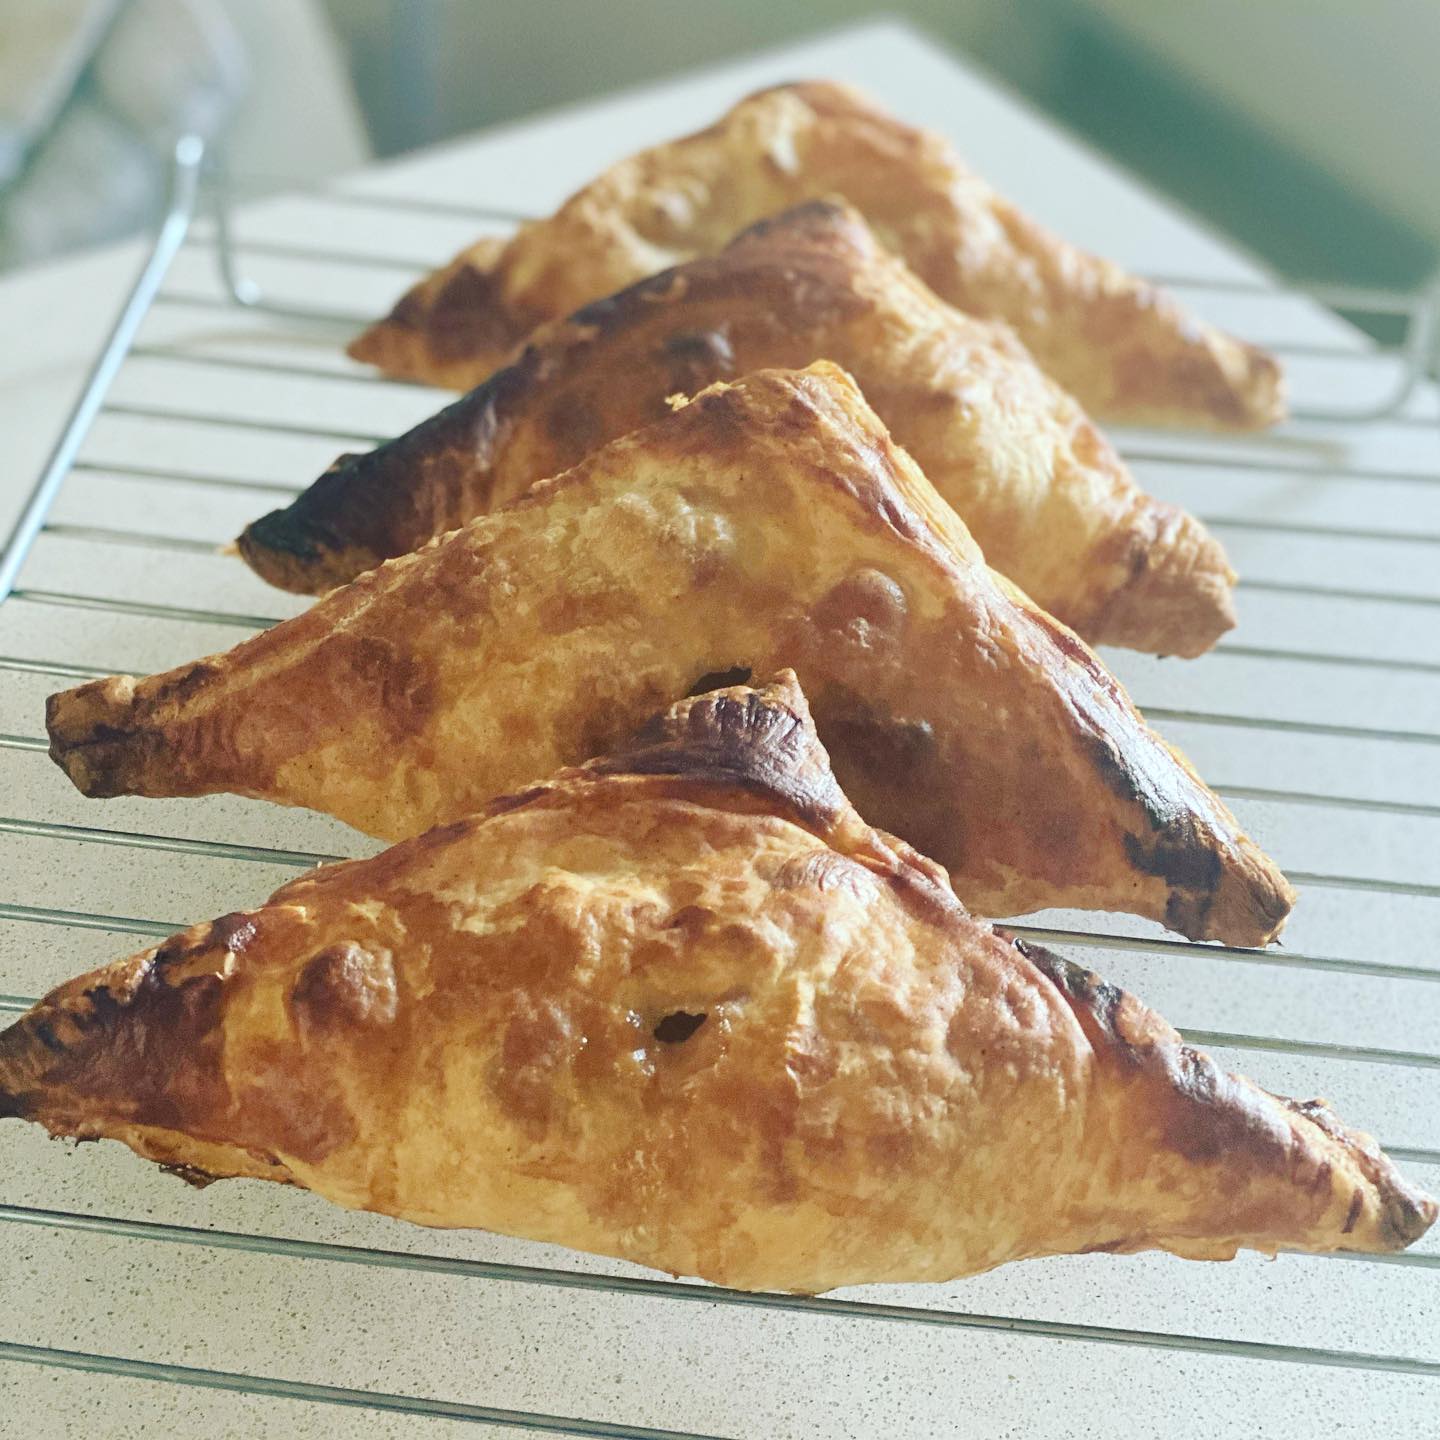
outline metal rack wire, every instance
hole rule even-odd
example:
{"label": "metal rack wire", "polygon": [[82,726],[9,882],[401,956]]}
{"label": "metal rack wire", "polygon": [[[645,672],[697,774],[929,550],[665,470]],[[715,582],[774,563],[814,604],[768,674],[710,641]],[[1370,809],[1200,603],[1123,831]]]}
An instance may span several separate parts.
{"label": "metal rack wire", "polygon": [[[284,355],[220,355],[138,338],[153,305],[240,309],[278,319],[345,323],[362,318],[270,296],[243,275],[241,252],[402,270],[421,263],[373,255],[349,256],[323,244],[239,242],[223,203],[208,238],[192,234],[204,148],[191,137],[177,147],[173,196],[156,244],[0,559],[0,605],[72,610],[81,615],[253,630],[281,617],[157,598],[26,582],[37,543],[100,547],[112,564],[129,549],[200,559],[214,553],[211,539],[54,518],[66,482],[111,477],[171,487],[180,506],[188,494],[294,493],[309,476],[249,475],[81,454],[98,416],[176,427],[209,427],[318,441],[380,442],[365,398],[390,381],[336,366],[298,344]],[[997,1334],[1440,1381],[1440,1357],[1314,1343],[1290,1343],[868,1299],[752,1294],[640,1275],[434,1253],[422,1232],[411,1249],[386,1248],[9,1202],[0,1203],[0,1225],[274,1257],[305,1265],[358,1267],[812,1318]],[[1244,732],[1245,745],[1355,743],[1428,766],[1440,741],[1440,655],[1346,649],[1342,639],[1320,643],[1225,643],[1219,660],[1285,679],[1318,667],[1353,672],[1356,685],[1424,696],[1399,725],[1386,705],[1357,703],[1340,717],[1298,704],[1290,713],[1140,700],[1148,716],[1169,725]],[[559,1434],[706,1440],[699,1431],[661,1428],[65,1348],[0,1341],[0,1360],[178,1385]],[[1303,891],[1361,899],[1351,928],[1374,919],[1362,906],[1440,901],[1432,855],[1399,874],[1382,868],[1412,842],[1409,827],[1440,819],[1440,803],[1416,799],[1407,785],[1365,794],[1362,776],[1319,790],[1268,782],[1261,761],[1219,790],[1231,800],[1302,815],[1320,806],[1395,839],[1372,869],[1286,868]],[[1060,944],[1165,962],[1180,960],[1423,988],[1440,980],[1440,968],[1425,955],[1361,955],[1341,931],[1316,927],[1316,942],[1260,953],[1170,939],[1143,927],[1089,928],[1094,919],[1060,916],[1010,928]],[[362,402],[339,427],[106,398],[126,362],[349,385]],[[131,829],[18,813],[0,817],[0,838],[251,864],[279,872],[339,858],[323,849],[253,843],[211,835]],[[1185,1027],[1188,1039],[1243,1055],[1289,1057],[1382,1072],[1422,1072],[1432,1098],[1440,1091],[1440,1052],[1369,1042],[1346,1033],[1315,1040],[1283,1034],[1273,1014],[1249,1027]],[[1304,487],[1340,482],[1419,487],[1440,485],[1440,472],[1375,464],[1315,466],[1277,442],[1253,441],[1233,462],[1162,439],[1138,439],[1122,449],[1137,464],[1214,467]],[[1432,426],[1435,417],[1413,406],[1436,352],[1438,293],[1423,298],[1331,293],[1329,300],[1407,315],[1412,322],[1393,389],[1362,411],[1306,406],[1302,418],[1321,427],[1385,418],[1397,425]],[[1440,524],[1425,530],[1379,505],[1367,525],[1295,515],[1201,514],[1220,529],[1298,544],[1440,547]],[[1249,599],[1320,606],[1336,601],[1406,614],[1440,604],[1440,593],[1325,584],[1325,577],[1260,576],[1248,582]],[[62,907],[41,896],[0,902],[0,923],[164,937],[196,916],[166,918]],[[81,649],[77,654],[0,653],[0,671],[59,681],[110,672]],[[165,286],[167,271],[189,242],[192,248],[214,248],[226,290],[219,296]],[[514,215],[322,190],[314,203],[514,220]],[[1333,1256],[1322,1263],[1414,1277],[1440,1268],[1440,1250],[1389,1257]],[[1427,1132],[1410,1144],[1405,1134],[1381,1136],[1397,1159],[1440,1167],[1440,1141]],[[0,734],[0,756],[45,750],[43,738],[19,731]],[[32,997],[5,992],[0,1011],[22,1011]],[[1352,366],[1369,356],[1339,345],[1332,353]],[[1230,288],[1242,299],[1274,292],[1237,282]],[[1141,678],[1160,673],[1137,662]]]}

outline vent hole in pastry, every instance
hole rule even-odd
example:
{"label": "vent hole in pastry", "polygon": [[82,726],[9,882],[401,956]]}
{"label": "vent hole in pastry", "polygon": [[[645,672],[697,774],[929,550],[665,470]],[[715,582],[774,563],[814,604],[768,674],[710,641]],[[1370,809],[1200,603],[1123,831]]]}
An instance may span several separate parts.
{"label": "vent hole in pastry", "polygon": [[687,696],[697,696],[717,690],[748,683],[754,674],[750,666],[736,666],[726,670],[706,673],[697,679],[687,692]]}
{"label": "vent hole in pastry", "polygon": [[681,1043],[692,1037],[706,1021],[707,1017],[706,1013],[691,1013],[681,1010],[667,1015],[657,1022],[653,1030],[654,1037],[662,1043],[671,1044]]}

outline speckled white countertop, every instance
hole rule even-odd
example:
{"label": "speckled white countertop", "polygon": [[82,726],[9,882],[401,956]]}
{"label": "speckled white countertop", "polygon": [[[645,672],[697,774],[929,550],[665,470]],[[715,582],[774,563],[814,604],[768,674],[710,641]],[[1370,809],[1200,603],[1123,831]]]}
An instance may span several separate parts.
{"label": "speckled white countertop", "polygon": [[[1023,1265],[941,1288],[857,1292],[839,1298],[898,1310],[790,1309],[704,1296],[623,1265],[481,1234],[434,1234],[253,1182],[192,1191],[110,1144],[69,1149],[10,1123],[0,1128],[0,1434],[35,1439],[172,1436],[441,1437],[567,1433],[818,1440],[822,1437],[1369,1437],[1440,1434],[1440,1242],[1401,1262],[1295,1257],[1212,1266],[1099,1255]],[[1328,1096],[1347,1118],[1407,1153],[1414,1178],[1440,1189],[1440,612],[1440,409],[1428,389],[1398,419],[1364,426],[1300,420],[1278,437],[1240,442],[1148,433],[1119,436],[1146,488],[1210,519],[1243,575],[1240,630],[1200,663],[1106,656],[1145,710],[1193,759],[1302,890],[1280,963],[1166,943],[1157,928],[1125,917],[1049,915],[1033,923],[1082,935],[1057,941],[1273,1089]],[[363,379],[332,344],[218,305],[211,250],[196,242],[185,253],[0,620],[0,1003],[9,1005],[178,925],[258,901],[315,854],[357,853],[367,843],[330,821],[233,799],[85,802],[38,747],[44,695],[65,683],[65,666],[147,671],[234,643],[248,625],[299,607],[210,549],[343,449],[400,430],[436,407],[433,392]],[[247,264],[275,292],[360,313],[379,311],[418,267],[446,258],[480,227],[449,204],[545,211],[599,166],[641,144],[700,125],[755,85],[815,73],[860,81],[909,118],[946,130],[981,169],[1043,221],[1139,270],[1216,281],[1192,299],[1214,318],[1264,342],[1354,349],[1354,362],[1289,354],[1298,400],[1313,405],[1360,397],[1378,382],[1360,340],[1307,304],[1233,289],[1256,274],[1241,258],[913,31],[877,24],[457,144],[347,180],[348,203],[303,196],[246,212]],[[0,528],[19,509],[77,370],[139,253],[132,248],[0,283],[0,333],[29,338],[0,357]],[[296,249],[348,253],[350,261],[297,259]]]}

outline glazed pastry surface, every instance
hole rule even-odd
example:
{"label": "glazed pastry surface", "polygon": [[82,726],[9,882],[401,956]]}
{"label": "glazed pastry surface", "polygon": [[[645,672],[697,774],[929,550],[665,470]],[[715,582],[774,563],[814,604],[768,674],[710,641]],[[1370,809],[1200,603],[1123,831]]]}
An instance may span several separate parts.
{"label": "glazed pastry surface", "polygon": [[85,794],[185,795],[229,791],[325,811],[372,834],[399,840],[465,814],[530,778],[611,750],[658,708],[731,672],[797,671],[843,784],[861,812],[949,867],[961,897],[981,914],[1016,914],[1054,905],[1117,909],[1153,917],[1190,936],[1258,946],[1275,936],[1294,899],[1285,879],[1181,758],[1148,729],[1115,680],[1079,639],[986,566],[968,533],[841,370],[823,363],[804,371],[767,371],[709,389],[665,419],[598,450],[573,470],[413,555],[389,562],[235,649],[139,682],[114,676],[50,697],[51,754]]}
{"label": "glazed pastry surface", "polygon": [[1271,425],[1284,415],[1282,372],[1275,358],[1200,321],[1163,290],[1069,244],[1030,220],[964,165],[946,139],[896,120],[850,86],[809,81],[765,90],[742,101],[709,128],[621,160],[571,197],[552,217],[525,225],[508,241],[489,236],[411,289],[391,314],[354,341],[350,354],[394,374],[465,390],[485,379],[534,328],[679,262],[717,251],[741,229],[802,201],[838,195],[856,206],[876,232],[942,298],[972,315],[1009,321],[1042,367],[1097,417],[1136,423],[1175,423],[1246,429]]}
{"label": "glazed pastry surface", "polygon": [[454,405],[369,455],[345,456],[292,504],[250,525],[237,543],[246,561],[272,584],[318,594],[513,499],[536,481],[574,466],[596,447],[662,417],[671,398],[760,368],[800,366],[826,358],[848,369],[888,428],[962,517],[991,564],[1089,641],[1186,656],[1201,654],[1234,624],[1233,576],[1221,547],[1192,516],[1146,496],[1079,406],[1035,366],[1007,326],[972,319],[946,304],[878,243],[856,210],[830,202],[812,202],[750,229],[719,253],[659,274],[537,332],[523,354]]}
{"label": "glazed pastry surface", "polygon": [[0,1112],[36,1120],[58,1135],[113,1138],[194,1178],[252,1175],[302,1185],[335,1202],[437,1226],[481,1227],[594,1251],[739,1287],[815,1292],[864,1282],[940,1281],[1024,1257],[1100,1249],[1227,1259],[1239,1248],[1389,1251],[1413,1242],[1435,1218],[1435,1203],[1405,1183],[1368,1136],[1344,1128],[1321,1102],[1284,1101],[1220,1070],[1137,1000],[1052,954],[1003,937],[961,908],[939,866],[861,820],[836,783],[791,674],[761,690],[730,688],[679,703],[608,757],[559,774],[372,859],[325,867],[287,885],[259,910],[225,916],[58,988],[0,1037]]}

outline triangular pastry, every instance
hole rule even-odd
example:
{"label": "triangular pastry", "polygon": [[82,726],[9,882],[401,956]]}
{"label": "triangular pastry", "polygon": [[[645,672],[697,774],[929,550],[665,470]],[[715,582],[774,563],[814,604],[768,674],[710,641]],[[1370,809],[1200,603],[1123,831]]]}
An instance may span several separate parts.
{"label": "triangular pastry", "polygon": [[1402,1179],[1368,1136],[1345,1129],[1321,1103],[1284,1101],[1221,1071],[1140,1002],[1048,952],[1004,938],[959,905],[940,867],[861,820],[835,782],[792,675],[760,691],[733,688],[680,703],[611,757],[566,771],[372,859],[327,866],[287,885],[259,910],[229,915],[57,988],[0,1037],[0,1113],[36,1120],[58,1135],[114,1138],[194,1179],[248,1175],[299,1184],[335,1202],[437,1226],[478,1227],[580,1248],[739,1287],[808,1292],[867,1282],[941,1281],[1025,1257],[1103,1249],[1228,1259],[1238,1248],[1391,1251],[1416,1240],[1435,1219],[1436,1204]]}
{"label": "triangular pastry", "polygon": [[1145,726],[1113,677],[1078,639],[987,568],[965,528],[885,430],[845,373],[823,363],[803,372],[766,371],[710,389],[660,422],[593,452],[580,466],[414,555],[391,561],[233,650],[142,681],[105,678],[50,698],[51,753],[85,794],[181,795],[231,791],[326,811],[370,833],[397,840],[463,815],[532,776],[609,751],[655,709],[738,668],[764,674],[789,665],[799,673],[842,781],[863,812],[951,867],[961,897],[984,914],[1014,914],[1051,904],[1134,910],[1192,936],[1261,945],[1276,933],[1294,898],[1283,878],[1186,764]]}
{"label": "triangular pastry", "polygon": [[1255,428],[1284,418],[1281,368],[1272,356],[1199,321],[1163,290],[1069,244],[1035,224],[964,165],[944,137],[903,124],[847,85],[811,81],[764,90],[742,101],[708,129],[623,159],[570,198],[552,217],[526,224],[508,242],[488,237],[415,286],[388,317],[353,341],[350,354],[394,374],[466,390],[490,374],[533,328],[678,262],[717,251],[740,229],[802,201],[836,195],[855,205],[881,238],[941,297],[973,315],[1009,321],[1045,369],[1095,415],[1116,420]]}
{"label": "triangular pastry", "polygon": [[881,246],[853,209],[820,200],[752,228],[719,253],[667,271],[539,331],[520,357],[457,403],[371,454],[344,457],[292,504],[249,526],[238,542],[241,554],[264,578],[286,589],[317,594],[508,501],[540,479],[571,467],[597,446],[659,418],[669,397],[762,368],[830,360],[849,370],[887,427],[961,516],[990,563],[1091,643],[1117,644],[1164,654],[1198,655],[1234,624],[1232,575],[1220,545],[1192,517],[1141,492],[1119,458],[1070,397],[1036,368],[1007,327],[972,319],[941,301]]}

